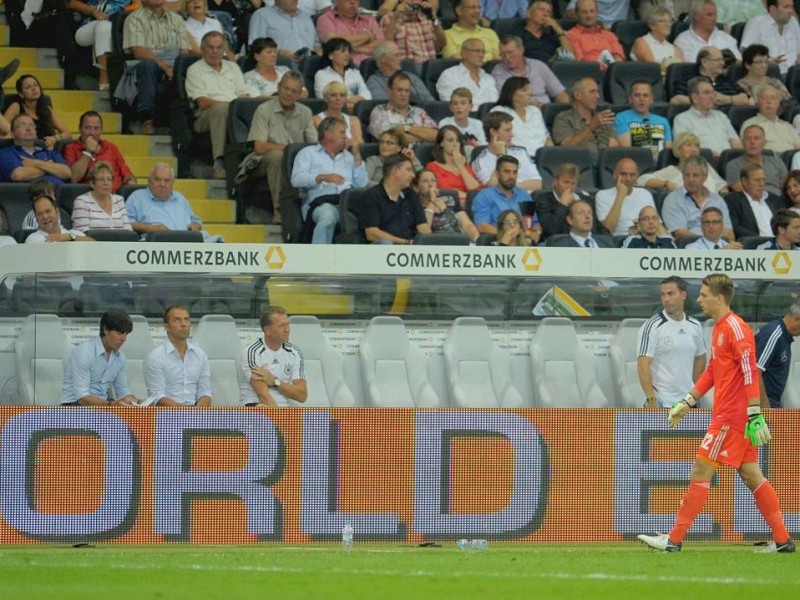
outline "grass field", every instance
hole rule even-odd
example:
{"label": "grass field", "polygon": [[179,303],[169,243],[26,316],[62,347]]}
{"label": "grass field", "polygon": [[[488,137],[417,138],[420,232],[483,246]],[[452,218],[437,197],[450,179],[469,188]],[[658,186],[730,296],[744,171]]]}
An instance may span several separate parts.
{"label": "grass field", "polygon": [[52,546],[0,548],[0,598],[6,600],[82,599],[139,600],[154,598],[193,599],[319,598],[332,600],[415,598],[458,599],[558,598],[563,599],[680,599],[689,597],[710,599],[797,599],[800,595],[800,555],[755,555],[753,545],[687,543],[682,554],[661,554],[634,543],[611,545],[554,546],[511,544],[491,544],[488,552],[458,551],[452,543],[440,548],[420,548],[403,545],[358,544],[349,556],[336,545],[293,546],[264,544],[257,546],[164,546],[128,547],[105,545],[80,549]]}

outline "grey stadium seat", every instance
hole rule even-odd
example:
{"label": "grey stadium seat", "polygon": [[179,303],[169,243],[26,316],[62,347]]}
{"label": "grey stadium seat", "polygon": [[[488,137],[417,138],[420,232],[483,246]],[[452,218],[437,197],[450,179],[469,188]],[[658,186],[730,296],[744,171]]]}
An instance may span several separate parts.
{"label": "grey stadium seat", "polygon": [[52,314],[33,314],[25,319],[15,343],[15,357],[18,391],[18,404],[29,405],[59,405],[63,384],[65,366],[73,347],[66,337],[59,316]]}
{"label": "grey stadium seat", "polygon": [[212,404],[216,406],[241,406],[239,384],[242,347],[234,319],[227,315],[205,315],[200,320],[190,341],[204,350],[208,357],[211,371],[212,399]]}
{"label": "grey stadium seat", "polygon": [[644,394],[640,384],[637,367],[638,357],[638,349],[637,345],[638,331],[646,319],[636,318],[629,318],[621,321],[610,346],[610,355],[614,379],[618,396],[617,406],[627,408],[637,408],[642,406]]}

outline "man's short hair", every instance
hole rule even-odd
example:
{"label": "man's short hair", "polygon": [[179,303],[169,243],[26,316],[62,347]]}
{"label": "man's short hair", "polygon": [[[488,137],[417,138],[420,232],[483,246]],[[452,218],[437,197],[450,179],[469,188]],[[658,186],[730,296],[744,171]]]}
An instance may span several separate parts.
{"label": "man's short hair", "polygon": [[327,116],[321,120],[318,126],[318,138],[320,142],[322,141],[326,132],[332,129],[335,125],[340,124],[346,127],[346,124],[343,119],[339,117],[335,117]]}
{"label": "man's short hair", "polygon": [[573,163],[563,163],[557,167],[553,175],[553,179],[557,179],[565,175],[571,176],[576,178],[576,179],[580,177],[580,170],[579,166]]}
{"label": "man's short hair", "polygon": [[751,162],[747,161],[741,169],[740,174],[740,180],[748,179],[749,180],[753,173],[759,170],[763,170],[763,166],[756,163]]}
{"label": "man's short hair", "polygon": [[152,178],[156,171],[163,170],[168,170],[173,180],[175,176],[174,173],[174,168],[169,163],[163,162],[157,162],[153,164],[148,178]]}
{"label": "man's short hair", "polygon": [[31,119],[35,125],[37,125],[36,120],[32,117],[26,112],[22,111],[14,117],[10,123],[10,126],[12,130],[16,127],[16,124],[20,119],[25,118]]}
{"label": "man's short hair", "polygon": [[734,284],[731,278],[727,275],[723,273],[708,274],[702,281],[702,284],[708,287],[710,294],[717,296],[722,295],[725,299],[727,304],[730,305],[733,299],[734,293]]}
{"label": "man's short hair", "polygon": [[519,167],[519,163],[518,159],[512,156],[508,155],[502,155],[497,158],[495,169],[498,171],[501,169],[502,165],[507,163],[512,164],[517,167]]}
{"label": "man's short hair", "polygon": [[304,80],[303,75],[299,72],[295,70],[290,70],[285,73],[281,78],[279,84],[280,85],[286,80],[293,80],[302,84],[304,84]]}
{"label": "man's short hair", "polygon": [[33,203],[34,200],[42,196],[47,196],[52,198],[55,203],[56,192],[54,184],[50,181],[45,179],[40,179],[31,183],[28,188],[28,192],[29,200]]}
{"label": "man's short hair", "polygon": [[209,31],[203,35],[201,39],[201,48],[205,47],[207,41],[214,37],[220,37],[224,43],[225,37],[223,33],[219,31]]}
{"label": "man's short hair", "polygon": [[462,98],[467,99],[471,104],[473,101],[473,96],[471,92],[468,88],[464,87],[456,87],[453,91],[449,100],[451,101],[455,98]]}
{"label": "man's short hair", "polygon": [[762,56],[769,57],[769,50],[766,45],[758,44],[751,44],[742,51],[742,62],[746,65],[752,65],[756,58]]}
{"label": "man's short hair", "polygon": [[406,81],[411,83],[410,76],[401,70],[396,72],[391,76],[389,77],[387,85],[389,89],[393,88],[395,82],[399,80]]}
{"label": "man's short hair", "polygon": [[706,5],[710,4],[714,4],[716,7],[714,0],[693,0],[690,7],[689,13],[692,18],[698,15],[704,10]]}
{"label": "man's short hair", "polygon": [[762,96],[765,91],[773,91],[778,94],[779,98],[781,95],[781,91],[774,85],[770,82],[766,82],[760,86],[757,92],[756,97],[756,102],[760,101]]}
{"label": "man's short hair", "polygon": [[170,315],[172,311],[181,310],[185,311],[188,315],[189,311],[186,306],[178,304],[174,304],[167,307],[164,312],[162,318],[165,324],[169,322]]}
{"label": "man's short hair", "polygon": [[507,45],[513,43],[517,47],[523,47],[524,45],[523,41],[522,41],[521,37],[515,34],[504,34],[500,39],[500,45]]}
{"label": "man's short hair", "polygon": [[393,53],[390,50],[390,45],[395,43],[391,40],[383,40],[375,46],[372,54],[376,64],[379,64],[382,59],[387,56]]}
{"label": "man's short hair", "polygon": [[665,278],[659,283],[662,285],[675,284],[679,291],[686,293],[688,290],[688,284],[683,278],[679,276],[674,275]]}
{"label": "man's short hair", "polygon": [[690,156],[684,160],[683,169],[684,173],[688,167],[693,166],[700,168],[706,178],[709,172],[709,166],[707,161],[701,154],[696,156]]}
{"label": "man's short hair", "polygon": [[386,158],[383,165],[382,172],[382,180],[387,180],[391,173],[395,170],[402,164],[406,162],[413,164],[411,159],[400,153],[398,153]]}
{"label": "man's short hair", "polygon": [[[577,198],[570,203],[568,207],[568,212],[567,217],[574,218],[574,211],[575,207],[579,204],[584,204],[591,209],[592,205],[586,200],[581,198]],[[594,212],[592,209],[592,214],[594,217]]]}
{"label": "man's short hair", "polygon": [[628,94],[627,94],[629,98],[632,96],[634,88],[638,85],[647,85],[650,90],[652,95],[652,86],[650,82],[644,79],[636,79],[631,82],[628,88]]}
{"label": "man's short hair", "polygon": [[513,117],[507,113],[498,111],[493,111],[486,114],[482,119],[484,128],[485,135],[487,140],[491,140],[491,129],[498,130],[505,122],[513,122]]}
{"label": "man's short hair", "polygon": [[771,218],[770,224],[773,235],[777,236],[780,228],[787,229],[793,219],[800,219],[800,215],[792,210],[784,208],[779,208]]}
{"label": "man's short hair", "polygon": [[88,118],[95,117],[99,119],[102,127],[103,123],[102,117],[99,112],[93,110],[84,112],[80,117],[79,122],[79,128],[83,126],[85,119]]}
{"label": "man's short hair", "polygon": [[262,329],[265,327],[271,326],[273,324],[275,315],[280,314],[286,315],[287,313],[286,309],[280,306],[274,305],[270,305],[263,309],[260,316],[259,322]]}
{"label": "man's short hair", "polygon": [[100,325],[100,337],[104,337],[106,331],[113,331],[125,334],[132,332],[133,327],[132,321],[126,312],[121,309],[115,308],[107,311],[101,316]]}
{"label": "man's short hair", "polygon": [[585,81],[592,81],[597,82],[594,78],[586,76],[585,77],[581,77],[574,81],[570,89],[573,98],[575,93],[584,91],[585,87]]}
{"label": "man's short hair", "polygon": [[689,79],[687,83],[687,88],[690,95],[694,94],[699,93],[699,87],[701,83],[707,83],[713,86],[713,84],[708,76],[699,75]]}
{"label": "man's short hair", "polygon": [[800,301],[795,301],[797,302],[792,303],[788,309],[786,315],[791,317],[800,318]]}
{"label": "man's short hair", "polygon": [[723,214],[720,208],[713,206],[709,206],[704,209],[701,213],[701,218],[706,215],[712,213],[714,213],[723,218]]}
{"label": "man's short hair", "polygon": [[766,133],[764,129],[761,125],[753,123],[749,125],[742,130],[742,134],[743,136],[751,129],[755,128],[759,130],[764,138],[766,139]]}

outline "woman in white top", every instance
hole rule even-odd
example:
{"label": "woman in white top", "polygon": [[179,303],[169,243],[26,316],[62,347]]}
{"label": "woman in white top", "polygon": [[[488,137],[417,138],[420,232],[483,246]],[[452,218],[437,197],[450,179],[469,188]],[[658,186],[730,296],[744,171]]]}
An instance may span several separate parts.
{"label": "woman in white top", "polygon": [[630,53],[630,59],[634,61],[659,63],[663,75],[665,73],[668,65],[677,62],[684,62],[683,53],[678,47],[668,41],[674,19],[670,11],[662,7],[653,10],[648,17],[648,24],[651,32],[635,40]]}
{"label": "woman in white top", "polygon": [[77,197],[74,201],[72,214],[73,226],[75,230],[84,232],[91,229],[132,230],[126,211],[124,197],[112,193],[113,179],[113,171],[111,165],[104,161],[99,161],[94,165],[89,174],[89,183],[91,191]]}
{"label": "woman in white top", "polygon": [[507,79],[501,90],[499,99],[492,112],[496,111],[505,112],[513,117],[513,130],[512,145],[524,147],[532,158],[540,147],[554,145],[548,132],[540,109],[530,103],[531,99],[530,83],[528,78],[515,76]]}
{"label": "woman in white top", "polygon": [[353,112],[354,105],[363,100],[371,100],[372,96],[359,70],[353,66],[350,57],[352,48],[350,43],[342,38],[332,38],[323,44],[323,63],[324,67],[315,74],[314,82],[315,96],[319,98],[323,97],[323,90],[330,81],[337,81],[343,84],[349,93],[346,104],[348,112]]}
{"label": "woman in white top", "polygon": [[[204,35],[212,31],[220,33],[227,40],[225,31],[220,21],[214,17],[208,14],[208,9],[207,0],[185,0],[184,5],[184,11],[187,15],[185,21],[185,25],[188,35],[192,54],[201,54],[200,44]],[[227,42],[225,51],[226,57],[230,60],[236,60],[235,53],[231,52],[227,46]]]}
{"label": "woman in white top", "polygon": [[[250,46],[248,56],[250,64],[254,64],[254,68],[244,73],[244,81],[261,97],[271,97],[276,95],[279,81],[289,69],[284,66],[277,65],[278,51],[277,43],[271,38],[256,38]],[[307,91],[304,87],[304,93],[300,95],[307,98]]]}
{"label": "woman in white top", "polygon": [[[678,166],[670,165],[657,171],[641,175],[637,181],[637,185],[644,186],[651,189],[674,191],[683,185],[683,163],[689,156],[700,156],[700,140],[693,132],[683,131],[675,137],[671,149],[674,155],[679,161]],[[724,193],[728,191],[727,182],[709,165],[707,178],[703,185],[709,190],[718,193]]]}
{"label": "woman in white top", "polygon": [[344,121],[346,128],[346,133],[348,141],[347,147],[354,143],[359,145],[363,143],[363,134],[360,120],[356,117],[345,113],[344,109],[347,99],[347,90],[343,84],[337,81],[331,81],[323,88],[323,98],[326,104],[326,109],[313,117],[314,126],[318,127],[321,121],[327,117],[333,117],[338,118]]}

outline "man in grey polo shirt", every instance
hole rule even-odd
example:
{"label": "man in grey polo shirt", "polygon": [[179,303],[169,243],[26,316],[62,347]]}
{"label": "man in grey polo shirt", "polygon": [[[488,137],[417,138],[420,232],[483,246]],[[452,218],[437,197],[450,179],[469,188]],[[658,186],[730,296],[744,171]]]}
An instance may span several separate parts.
{"label": "man in grey polo shirt", "polygon": [[724,113],[713,109],[716,93],[710,80],[704,76],[699,76],[691,78],[687,84],[692,107],[675,117],[673,130],[676,136],[683,131],[693,132],[700,139],[701,147],[710,149],[714,156],[718,156],[724,150],[730,148],[742,148],[742,142],[732,125],[729,119]]}
{"label": "man in grey polo shirt", "polygon": [[766,191],[778,196],[782,195],[781,186],[788,173],[785,163],[777,156],[764,154],[766,143],[766,137],[763,129],[760,125],[754,124],[742,128],[742,139],[744,154],[726,163],[724,176],[731,190],[738,192],[742,191],[742,185],[740,179],[740,173],[745,164],[752,163],[762,166],[767,179]]}
{"label": "man in grey polo shirt", "polygon": [[508,34],[501,39],[500,52],[501,61],[493,68],[491,74],[495,81],[497,89],[499,92],[506,80],[513,76],[525,77],[530,81],[531,103],[537,106],[551,102],[566,103],[570,100],[564,87],[547,65],[539,60],[524,57],[524,46],[520,36]]}
{"label": "man in grey polo shirt", "polygon": [[734,239],[732,224],[726,203],[721,196],[705,188],[704,183],[708,175],[708,162],[701,156],[694,156],[686,159],[684,163],[683,176],[684,185],[671,193],[665,198],[661,213],[665,225],[674,237],[693,236],[699,236],[703,234],[701,227],[701,210],[710,207],[717,207],[722,214],[723,224],[722,235],[731,240]]}

